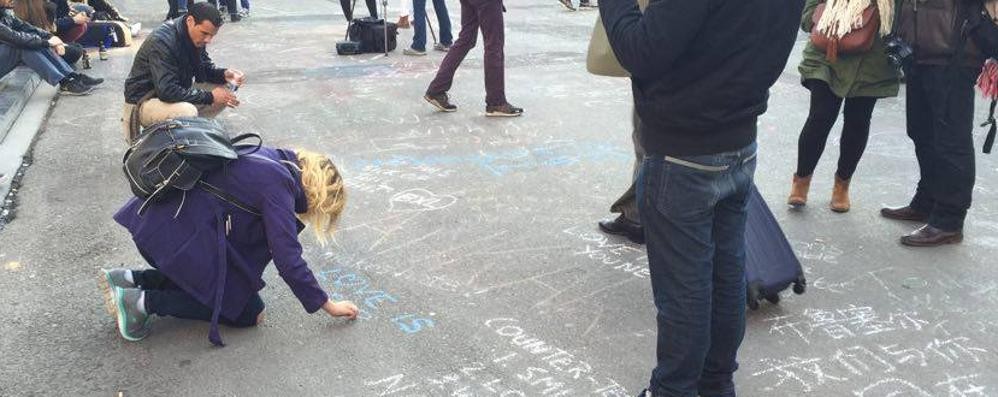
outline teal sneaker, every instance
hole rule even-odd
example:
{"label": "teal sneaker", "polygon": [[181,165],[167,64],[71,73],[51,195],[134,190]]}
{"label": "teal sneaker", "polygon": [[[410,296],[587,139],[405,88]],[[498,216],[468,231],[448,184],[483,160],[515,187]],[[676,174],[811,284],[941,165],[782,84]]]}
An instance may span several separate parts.
{"label": "teal sneaker", "polygon": [[108,314],[112,316],[116,316],[116,311],[114,297],[112,287],[129,288],[136,288],[135,284],[127,280],[125,274],[131,270],[121,268],[105,269],[101,268],[98,273],[98,280],[99,286],[104,298],[105,308]]}
{"label": "teal sneaker", "polygon": [[143,292],[141,289],[113,287],[117,321],[119,332],[124,339],[131,341],[140,341],[149,335],[150,331],[149,322],[150,316],[142,312],[138,307],[138,302]]}

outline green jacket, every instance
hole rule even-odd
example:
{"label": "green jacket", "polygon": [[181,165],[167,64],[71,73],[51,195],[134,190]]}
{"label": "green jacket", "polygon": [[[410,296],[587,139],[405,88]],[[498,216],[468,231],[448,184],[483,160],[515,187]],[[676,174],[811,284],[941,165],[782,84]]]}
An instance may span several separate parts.
{"label": "green jacket", "polygon": [[[799,66],[802,82],[809,80],[820,80],[828,83],[833,93],[842,98],[857,97],[875,97],[880,98],[897,96],[899,88],[899,80],[897,72],[884,53],[885,46],[882,39],[878,34],[871,50],[860,54],[840,54],[835,63],[827,62],[824,51],[817,49],[809,40],[803,52],[803,58]],[[809,32],[813,29],[812,16],[815,9],[823,0],[807,0],[801,20],[801,29],[805,32]]]}

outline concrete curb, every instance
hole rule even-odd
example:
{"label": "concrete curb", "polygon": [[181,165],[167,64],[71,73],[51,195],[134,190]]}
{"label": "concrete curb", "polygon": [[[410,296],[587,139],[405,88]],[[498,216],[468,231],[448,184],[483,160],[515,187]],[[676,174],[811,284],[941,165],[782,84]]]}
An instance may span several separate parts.
{"label": "concrete curb", "polygon": [[30,97],[26,101],[22,110],[5,134],[0,142],[0,196],[3,200],[0,204],[0,231],[14,216],[14,211],[16,203],[15,196],[25,169],[30,163],[30,150],[50,111],[54,105],[58,92],[57,88],[44,84],[39,84]]}

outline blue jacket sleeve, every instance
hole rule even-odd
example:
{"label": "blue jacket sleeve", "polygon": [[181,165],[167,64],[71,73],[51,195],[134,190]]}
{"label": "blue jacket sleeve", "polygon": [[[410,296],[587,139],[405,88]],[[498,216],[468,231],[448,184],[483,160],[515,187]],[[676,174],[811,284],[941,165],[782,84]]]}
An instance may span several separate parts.
{"label": "blue jacket sleeve", "polygon": [[[290,186],[273,185],[263,191],[264,197],[262,207],[263,219],[267,240],[273,257],[273,261],[280,275],[289,286],[308,313],[314,313],[328,300],[328,296],[321,287],[302,256],[302,248],[298,240],[297,220],[294,210],[294,197]],[[287,184],[292,183],[289,178]]]}
{"label": "blue jacket sleeve", "polygon": [[700,32],[711,8],[712,0],[653,0],[645,10],[643,14],[634,0],[601,0],[599,8],[611,47],[622,66],[637,78],[653,78],[668,73]]}

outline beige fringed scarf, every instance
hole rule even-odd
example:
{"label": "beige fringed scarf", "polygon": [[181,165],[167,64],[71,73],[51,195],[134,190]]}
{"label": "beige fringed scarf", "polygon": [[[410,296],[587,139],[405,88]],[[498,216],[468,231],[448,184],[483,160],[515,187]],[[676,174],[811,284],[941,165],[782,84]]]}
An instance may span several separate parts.
{"label": "beige fringed scarf", "polygon": [[886,36],[891,32],[894,15],[894,0],[828,0],[825,5],[825,10],[815,29],[829,37],[841,38],[853,30],[861,27],[863,11],[869,7],[871,3],[875,3],[879,11],[880,21],[880,36]]}

